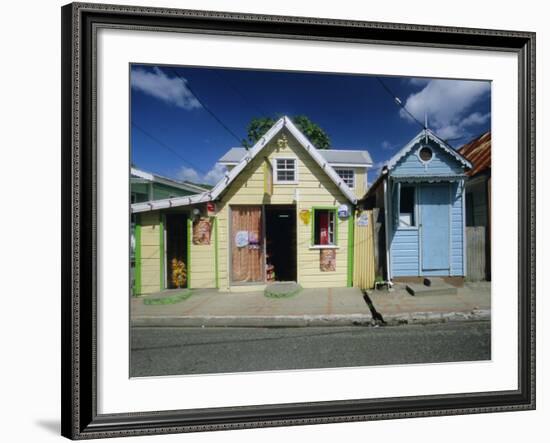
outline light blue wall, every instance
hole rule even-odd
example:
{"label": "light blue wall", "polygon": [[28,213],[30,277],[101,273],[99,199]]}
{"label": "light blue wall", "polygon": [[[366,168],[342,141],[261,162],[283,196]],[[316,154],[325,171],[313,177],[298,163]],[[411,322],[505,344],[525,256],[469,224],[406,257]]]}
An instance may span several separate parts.
{"label": "light blue wall", "polygon": [[464,225],[465,221],[464,217],[462,200],[464,196],[462,191],[462,188],[459,183],[451,183],[451,190],[452,200],[451,221],[451,276],[460,276],[464,275],[463,249],[464,245],[463,239],[464,233]]}
{"label": "light blue wall", "polygon": [[[393,216],[389,217],[390,260],[392,272],[392,277],[413,276],[464,276],[464,231],[463,196],[462,187],[458,181],[447,184],[450,188],[450,270],[423,272],[421,266],[421,241],[418,228],[393,228]],[[463,174],[464,170],[461,164],[453,157],[431,141],[434,157],[427,165],[421,162],[416,153],[422,144],[418,144],[396,164],[390,172],[390,177],[399,177],[429,175],[450,175]],[[416,216],[418,217],[420,209],[417,200]],[[390,201],[389,208],[395,207]],[[421,182],[415,186],[422,186]]]}
{"label": "light blue wall", "polygon": [[419,261],[419,238],[417,229],[398,229],[394,234],[392,243],[391,258],[391,263],[393,274],[393,276],[420,276]]}
{"label": "light blue wall", "polygon": [[[397,163],[392,170],[390,174],[394,176],[429,175],[435,175],[433,174],[444,175],[461,174],[463,171],[461,164],[456,159],[446,152],[429,139],[429,144],[419,143],[401,159]],[[417,152],[423,146],[428,146],[432,148],[433,156],[432,160],[428,163],[424,164],[418,157]]]}

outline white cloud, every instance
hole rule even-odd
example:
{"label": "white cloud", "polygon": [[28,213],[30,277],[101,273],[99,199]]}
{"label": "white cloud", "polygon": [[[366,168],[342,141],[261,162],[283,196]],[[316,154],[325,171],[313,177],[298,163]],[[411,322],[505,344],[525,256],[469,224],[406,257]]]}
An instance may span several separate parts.
{"label": "white cloud", "polygon": [[198,173],[194,168],[184,166],[180,169],[177,175],[178,179],[195,183],[201,184],[201,183],[214,185],[225,176],[226,167],[220,164],[216,163],[216,165],[205,174]]}
{"label": "white cloud", "polygon": [[202,107],[199,102],[187,87],[185,79],[176,77],[170,78],[160,68],[154,67],[153,72],[140,68],[133,69],[131,75],[131,84],[132,88],[139,90],[164,102],[181,108],[186,110],[190,110]]}
{"label": "white cloud", "polygon": [[408,83],[414,86],[423,86],[430,82],[430,79],[424,78],[410,78]]}
{"label": "white cloud", "polygon": [[393,144],[386,140],[384,140],[381,145],[382,149],[385,150],[392,150],[398,146],[394,144]]}
{"label": "white cloud", "polygon": [[490,116],[490,113],[482,114],[479,112],[474,112],[464,119],[462,121],[462,126],[466,127],[468,126],[482,124],[489,120]]}
{"label": "white cloud", "polygon": [[[485,123],[490,117],[490,113],[484,114],[477,112],[468,114],[468,110],[480,99],[490,92],[490,83],[479,81],[453,81],[436,79],[428,82],[423,89],[416,93],[411,94],[406,100],[404,104],[408,111],[418,120],[423,123],[426,114],[428,118],[428,126],[444,139],[456,138],[466,135],[465,127]],[[402,109],[400,113],[401,117],[411,120],[410,116]]]}

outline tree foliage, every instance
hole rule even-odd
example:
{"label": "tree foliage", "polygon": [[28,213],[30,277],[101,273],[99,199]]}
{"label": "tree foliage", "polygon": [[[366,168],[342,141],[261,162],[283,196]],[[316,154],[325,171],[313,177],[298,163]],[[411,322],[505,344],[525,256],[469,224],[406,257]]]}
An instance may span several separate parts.
{"label": "tree foliage", "polygon": [[[330,149],[330,139],[326,132],[318,125],[310,120],[307,116],[300,115],[290,118],[296,126],[314,145],[318,149]],[[251,120],[247,129],[247,139],[242,141],[245,147],[251,147],[276,123],[277,119],[270,117],[256,117]]]}

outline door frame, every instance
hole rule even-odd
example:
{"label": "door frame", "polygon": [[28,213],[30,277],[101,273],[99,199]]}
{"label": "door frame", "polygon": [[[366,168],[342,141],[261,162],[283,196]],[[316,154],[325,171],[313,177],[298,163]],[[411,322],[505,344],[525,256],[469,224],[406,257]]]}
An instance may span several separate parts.
{"label": "door frame", "polygon": [[[448,276],[451,276],[452,256],[452,207],[451,203],[452,199],[452,182],[440,182],[438,183],[419,183],[417,187],[419,222],[418,231],[419,253],[419,276],[427,276],[426,272],[430,274],[430,271],[441,271],[448,270]],[[448,243],[449,247],[448,252],[448,268],[443,268],[439,270],[424,270],[423,263],[423,242],[424,234],[423,211],[423,188],[428,187],[440,186],[442,185],[446,185],[448,189]]]}

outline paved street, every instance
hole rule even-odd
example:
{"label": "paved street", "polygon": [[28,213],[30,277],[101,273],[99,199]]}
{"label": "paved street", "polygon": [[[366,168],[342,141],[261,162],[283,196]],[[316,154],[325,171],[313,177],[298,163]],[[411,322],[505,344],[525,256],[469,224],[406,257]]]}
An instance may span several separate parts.
{"label": "paved street", "polygon": [[131,376],[187,374],[335,367],[483,360],[490,360],[490,322],[453,322],[442,324],[416,325],[393,327],[339,327],[273,328],[133,328],[131,340]]}

